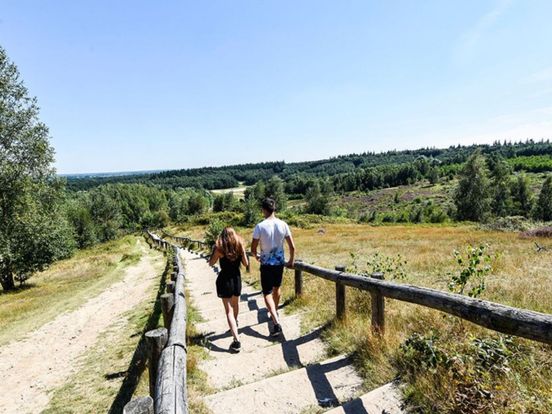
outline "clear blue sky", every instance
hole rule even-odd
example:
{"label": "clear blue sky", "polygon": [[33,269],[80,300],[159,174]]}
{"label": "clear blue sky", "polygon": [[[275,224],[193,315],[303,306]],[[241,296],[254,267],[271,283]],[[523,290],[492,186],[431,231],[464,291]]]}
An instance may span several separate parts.
{"label": "clear blue sky", "polygon": [[59,173],[182,168],[274,160],[292,161],[323,158],[344,153],[437,146],[507,139],[552,137],[552,0],[392,1],[184,1],[0,0],[0,43],[18,66],[31,93],[38,97],[43,121],[50,127]]}

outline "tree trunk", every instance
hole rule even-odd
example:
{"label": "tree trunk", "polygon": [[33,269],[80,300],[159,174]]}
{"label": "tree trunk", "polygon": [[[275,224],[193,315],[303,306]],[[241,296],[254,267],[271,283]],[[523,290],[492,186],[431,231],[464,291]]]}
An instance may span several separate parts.
{"label": "tree trunk", "polygon": [[0,276],[0,283],[5,291],[15,290],[15,283],[14,278],[12,273],[10,272],[11,273],[4,274]]}

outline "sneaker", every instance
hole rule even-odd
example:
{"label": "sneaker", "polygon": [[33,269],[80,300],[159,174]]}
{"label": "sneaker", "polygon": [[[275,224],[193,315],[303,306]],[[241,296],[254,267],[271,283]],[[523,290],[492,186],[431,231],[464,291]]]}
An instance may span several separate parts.
{"label": "sneaker", "polygon": [[282,329],[280,324],[275,324],[272,331],[270,335],[273,337],[277,337],[278,336],[282,333]]}
{"label": "sneaker", "polygon": [[240,352],[241,348],[241,344],[240,341],[235,340],[231,343],[230,348],[230,350],[237,353]]}

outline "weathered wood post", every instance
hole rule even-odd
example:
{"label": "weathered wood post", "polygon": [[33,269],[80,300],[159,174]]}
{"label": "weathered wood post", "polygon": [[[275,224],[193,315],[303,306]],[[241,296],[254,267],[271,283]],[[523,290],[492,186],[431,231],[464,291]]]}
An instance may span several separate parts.
{"label": "weathered wood post", "polygon": [[173,315],[174,307],[175,302],[173,293],[167,293],[160,296],[161,306],[164,324],[165,329],[170,329],[172,319]]}
{"label": "weathered wood post", "polygon": [[169,281],[168,283],[167,281],[166,288],[167,292],[173,294],[175,290],[175,281]]}
{"label": "weathered wood post", "polygon": [[146,332],[145,337],[147,346],[148,354],[149,385],[150,395],[154,398],[156,398],[155,391],[155,387],[157,379],[158,367],[160,356],[168,340],[168,330],[165,328],[157,328],[157,329]]}
{"label": "weathered wood post", "polygon": [[125,405],[123,409],[123,414],[154,414],[154,404],[153,399],[149,396],[144,397],[139,397],[132,400]]}
{"label": "weathered wood post", "polygon": [[[346,294],[345,285],[341,281],[337,280],[336,283],[336,316],[338,320],[345,320],[346,316]],[[335,270],[340,272],[344,272],[347,267],[340,265],[339,266],[335,266]]]}
{"label": "weathered wood post", "polygon": [[302,294],[303,290],[303,281],[302,270],[297,268],[295,268],[295,296],[299,298]]}
{"label": "weathered wood post", "polygon": [[[383,336],[385,332],[385,297],[378,292],[371,291],[371,295],[372,325],[373,331],[379,335]],[[384,274],[380,272],[371,274],[371,278],[380,280],[384,280]]]}

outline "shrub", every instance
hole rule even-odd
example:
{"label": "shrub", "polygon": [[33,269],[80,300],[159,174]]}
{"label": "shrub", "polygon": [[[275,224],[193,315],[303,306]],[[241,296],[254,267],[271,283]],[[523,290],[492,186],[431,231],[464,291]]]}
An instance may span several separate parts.
{"label": "shrub", "polygon": [[454,258],[460,268],[459,273],[455,274],[451,274],[451,280],[448,286],[450,291],[461,294],[468,288],[467,295],[471,297],[478,297],[485,289],[485,279],[487,274],[491,272],[492,268],[490,264],[491,258],[487,251],[487,246],[483,245],[477,246],[468,245],[465,249],[465,254],[455,249],[454,254]]}

